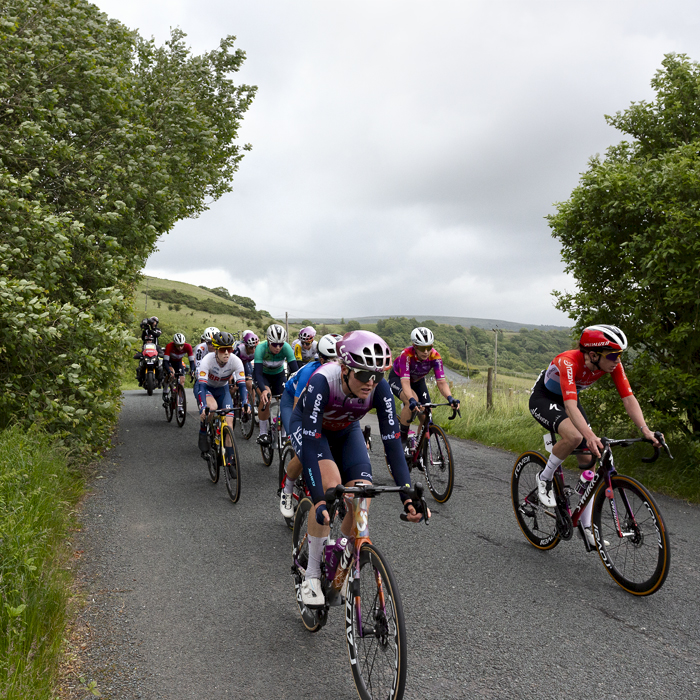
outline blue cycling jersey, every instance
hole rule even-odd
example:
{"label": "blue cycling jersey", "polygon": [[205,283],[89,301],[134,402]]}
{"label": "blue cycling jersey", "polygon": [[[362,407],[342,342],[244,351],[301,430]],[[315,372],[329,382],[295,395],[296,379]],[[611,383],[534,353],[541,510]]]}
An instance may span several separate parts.
{"label": "blue cycling jersey", "polygon": [[305,365],[291,376],[285,385],[285,392],[292,397],[299,397],[306,386],[311,376],[322,364],[320,361],[314,361]]}

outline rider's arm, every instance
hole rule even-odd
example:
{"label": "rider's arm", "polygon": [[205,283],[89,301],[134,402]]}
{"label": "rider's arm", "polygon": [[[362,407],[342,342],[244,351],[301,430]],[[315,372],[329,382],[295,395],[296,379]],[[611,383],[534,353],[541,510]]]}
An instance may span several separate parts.
{"label": "rider's arm", "polygon": [[189,349],[189,355],[188,355],[190,370],[192,372],[194,372],[195,368],[195,362],[194,351],[190,344]]}
{"label": "rider's arm", "polygon": [[302,464],[305,482],[311,494],[314,504],[324,501],[324,493],[318,457],[322,434],[323,410],[328,400],[330,391],[326,378],[320,375],[308,389],[302,413]]}
{"label": "rider's arm", "polygon": [[170,354],[169,356],[170,348],[170,344],[168,344],[165,349],[165,352],[163,356],[163,367],[165,371],[169,371],[170,365]]}
{"label": "rider's arm", "polygon": [[623,405],[627,413],[636,426],[641,430],[643,437],[652,440],[653,444],[658,447],[660,444],[654,435],[654,434],[647,426],[640,406],[637,399],[634,395],[629,395],[622,398]]}
{"label": "rider's arm", "polygon": [[233,366],[233,373],[231,379],[237,385],[242,405],[248,404],[248,395],[246,383],[245,370],[242,361],[237,356],[233,356],[230,360]]}
{"label": "rider's arm", "polygon": [[200,368],[197,387],[198,387],[199,396],[201,404],[206,407],[207,403],[206,399],[208,387],[207,380],[207,372]]}
{"label": "rider's arm", "polygon": [[259,343],[255,350],[253,370],[255,381],[261,392],[265,390],[267,386],[266,382],[264,381],[263,366],[264,355],[267,348],[267,343]]}

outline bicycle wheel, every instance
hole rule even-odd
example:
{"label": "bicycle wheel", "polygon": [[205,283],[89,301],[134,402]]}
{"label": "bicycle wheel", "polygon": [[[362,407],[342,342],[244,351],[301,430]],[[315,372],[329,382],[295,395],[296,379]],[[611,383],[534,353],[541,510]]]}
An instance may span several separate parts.
{"label": "bicycle wheel", "polygon": [[167,421],[171,422],[173,415],[173,411],[172,398],[170,389],[163,393],[163,403],[165,411]]}
{"label": "bicycle wheel", "polygon": [[319,611],[307,608],[302,601],[301,588],[304,578],[305,571],[308,564],[308,534],[307,530],[309,513],[313,508],[313,502],[308,498],[303,498],[300,502],[295,515],[293,531],[293,576],[295,588],[295,597],[304,626],[311,632],[316,632],[322,627]]}
{"label": "bicycle wheel", "polygon": [[[555,509],[543,506],[539,499],[536,481],[536,475],[546,467],[546,460],[538,452],[526,452],[519,457],[514,466],[511,479],[511,496],[513,508],[519,525],[523,533],[530,543],[539,549],[546,550],[552,549],[560,542],[560,537],[557,531]],[[555,478],[554,483],[558,491],[558,482]]]}
{"label": "bicycle wheel", "polygon": [[[223,438],[224,450],[222,454],[223,470],[225,478],[227,490],[231,500],[234,504],[239,500],[241,479],[240,472],[240,461],[232,431],[228,425],[223,426]],[[226,446],[228,442],[233,448],[233,458],[229,459],[226,454]]]}
{"label": "bicycle wheel", "polygon": [[350,581],[350,590],[354,591],[354,595],[348,595],[346,602],[346,640],[356,689],[363,700],[382,698],[397,700],[403,697],[406,675],[407,658],[405,625],[401,600],[394,576],[387,562],[375,546],[367,542],[362,545],[360,553],[360,578],[358,582]]}
{"label": "bicycle wheel", "polygon": [[252,409],[251,413],[244,422],[242,414],[239,421],[240,431],[242,436],[245,440],[249,440],[253,433],[255,425],[254,416],[254,409]]}
{"label": "bicycle wheel", "polygon": [[176,418],[177,424],[180,428],[184,425],[186,418],[186,397],[184,387],[178,383],[177,387],[176,402],[176,411],[177,413]]}
{"label": "bicycle wheel", "polygon": [[436,502],[443,503],[449,499],[453,490],[454,482],[454,464],[450,446],[447,437],[442,428],[436,425],[429,425],[429,432],[424,444],[423,457],[423,464],[427,486]]}
{"label": "bicycle wheel", "polygon": [[[611,478],[614,500],[607,499],[604,482],[598,489],[594,499],[592,519],[593,530],[599,555],[609,574],[623,589],[635,595],[644,596],[654,593],[662,586],[669,572],[671,555],[669,538],[663,519],[653,498],[644,486],[631,477],[616,475]],[[616,527],[614,511],[618,513],[621,534]]]}
{"label": "bicycle wheel", "polygon": [[232,417],[232,427],[235,428],[236,422],[240,414],[241,407],[240,394],[236,388],[232,396],[232,404],[233,408]]}
{"label": "bicycle wheel", "polygon": [[219,471],[218,450],[217,439],[213,428],[213,424],[209,424],[208,431],[210,448],[206,455],[206,459],[210,478],[213,483],[217,483],[219,479]]}
{"label": "bicycle wheel", "polygon": [[274,454],[274,445],[272,442],[272,437],[271,433],[267,433],[270,437],[271,442],[266,445],[260,445],[261,453],[263,462],[265,466],[270,466],[272,462]]}

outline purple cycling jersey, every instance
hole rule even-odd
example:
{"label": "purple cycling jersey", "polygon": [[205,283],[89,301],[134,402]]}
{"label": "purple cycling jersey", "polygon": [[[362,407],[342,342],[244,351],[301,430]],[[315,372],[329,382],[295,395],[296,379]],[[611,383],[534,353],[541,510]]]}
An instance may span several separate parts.
{"label": "purple cycling jersey", "polygon": [[426,376],[433,369],[436,379],[444,379],[445,375],[442,358],[435,348],[431,348],[426,360],[421,361],[417,358],[414,347],[411,346],[404,349],[401,354],[397,357],[393,364],[393,369],[397,376],[401,378],[410,378],[410,382],[415,382]]}
{"label": "purple cycling jersey", "polygon": [[255,348],[251,349],[250,354],[246,345],[243,341],[236,341],[233,347],[233,352],[241,361],[245,363],[251,363],[254,359]]}

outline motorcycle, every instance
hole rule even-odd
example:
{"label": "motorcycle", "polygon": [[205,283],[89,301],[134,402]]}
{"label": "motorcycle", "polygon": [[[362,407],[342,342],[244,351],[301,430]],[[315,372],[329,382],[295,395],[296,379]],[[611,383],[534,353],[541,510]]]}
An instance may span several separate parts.
{"label": "motorcycle", "polygon": [[150,397],[157,386],[161,386],[162,380],[162,367],[160,354],[157,345],[151,342],[147,342],[143,344],[142,351],[134,355],[134,359],[140,360],[137,372],[137,378],[139,385],[145,388]]}

